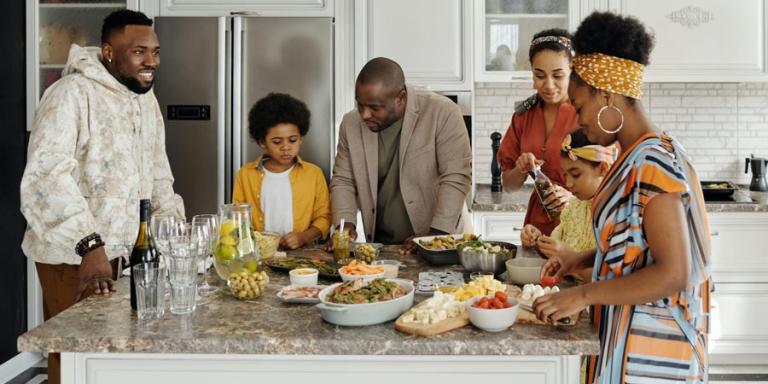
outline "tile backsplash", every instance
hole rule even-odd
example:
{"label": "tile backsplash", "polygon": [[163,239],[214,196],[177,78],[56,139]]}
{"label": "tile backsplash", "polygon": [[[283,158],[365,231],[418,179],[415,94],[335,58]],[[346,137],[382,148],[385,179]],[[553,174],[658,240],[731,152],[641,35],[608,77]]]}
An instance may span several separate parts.
{"label": "tile backsplash", "polygon": [[[681,141],[689,153],[700,178],[704,180],[724,179],[747,184],[751,176],[744,173],[744,158],[753,153],[757,156],[768,157],[768,83],[653,83],[644,85],[643,104],[653,122],[661,129],[669,132]],[[510,121],[514,103],[530,96],[534,91],[530,83],[476,83],[473,131],[475,150],[475,175],[477,183],[490,183],[490,161],[492,156],[490,134],[496,131],[505,134]]]}

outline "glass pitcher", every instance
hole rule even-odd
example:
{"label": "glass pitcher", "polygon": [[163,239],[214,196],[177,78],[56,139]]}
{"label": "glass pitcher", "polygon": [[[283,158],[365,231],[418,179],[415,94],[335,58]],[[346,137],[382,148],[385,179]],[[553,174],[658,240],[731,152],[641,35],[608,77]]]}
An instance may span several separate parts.
{"label": "glass pitcher", "polygon": [[252,228],[250,204],[225,204],[220,208],[219,215],[220,220],[218,238],[214,252],[214,266],[220,278],[227,281],[231,273],[239,272],[245,269],[251,272],[258,270],[260,255],[259,248],[255,244]]}

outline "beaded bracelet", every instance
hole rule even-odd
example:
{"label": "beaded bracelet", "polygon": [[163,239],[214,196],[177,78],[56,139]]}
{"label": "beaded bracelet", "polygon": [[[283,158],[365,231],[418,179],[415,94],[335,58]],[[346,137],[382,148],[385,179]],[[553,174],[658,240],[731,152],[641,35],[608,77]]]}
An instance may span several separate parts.
{"label": "beaded bracelet", "polygon": [[88,235],[78,242],[75,248],[76,253],[81,257],[84,257],[88,253],[92,251],[97,248],[105,245],[99,234],[94,232]]}

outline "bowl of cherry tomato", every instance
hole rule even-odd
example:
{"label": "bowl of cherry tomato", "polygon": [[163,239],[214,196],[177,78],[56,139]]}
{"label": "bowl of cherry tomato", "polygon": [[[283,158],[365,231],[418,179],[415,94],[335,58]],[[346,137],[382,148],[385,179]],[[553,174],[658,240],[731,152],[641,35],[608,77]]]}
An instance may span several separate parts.
{"label": "bowl of cherry tomato", "polygon": [[503,292],[498,291],[491,295],[475,297],[467,301],[467,305],[470,321],[474,326],[488,332],[500,332],[506,330],[515,323],[518,313],[519,305],[515,299],[509,297]]}

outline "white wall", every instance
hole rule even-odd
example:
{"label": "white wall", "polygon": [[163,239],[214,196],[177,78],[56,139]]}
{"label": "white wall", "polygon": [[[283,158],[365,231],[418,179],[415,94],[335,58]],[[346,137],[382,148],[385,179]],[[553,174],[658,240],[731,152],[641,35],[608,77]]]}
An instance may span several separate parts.
{"label": "white wall", "polygon": [[[739,183],[748,183],[750,175],[744,173],[744,158],[751,153],[761,157],[768,157],[768,83],[659,83],[645,85],[643,103],[653,122],[679,139],[688,151],[701,179],[720,179],[733,180]],[[514,103],[533,94],[532,85],[523,83],[477,83],[475,93],[476,97],[474,127],[474,142],[476,146],[475,169],[477,183],[490,183],[490,134],[495,131],[506,132],[511,116]]]}

